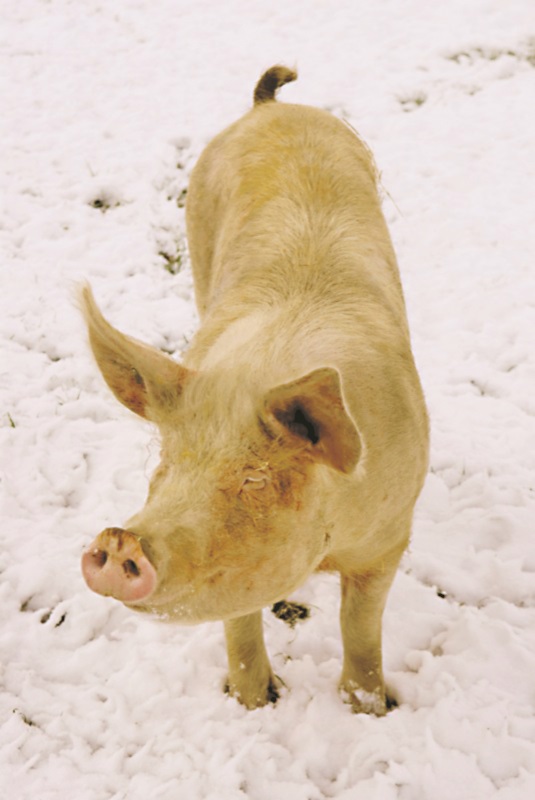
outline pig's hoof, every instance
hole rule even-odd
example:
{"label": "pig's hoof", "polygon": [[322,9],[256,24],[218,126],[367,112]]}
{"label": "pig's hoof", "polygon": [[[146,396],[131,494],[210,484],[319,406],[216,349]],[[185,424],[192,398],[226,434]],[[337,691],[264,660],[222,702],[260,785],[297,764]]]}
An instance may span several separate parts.
{"label": "pig's hoof", "polygon": [[310,609],[306,605],[294,602],[291,602],[283,600],[274,604],[271,609],[272,613],[279,619],[287,623],[292,629],[296,624],[298,622],[307,619],[310,615]]}
{"label": "pig's hoof", "polygon": [[384,716],[390,707],[391,701],[387,698],[383,689],[379,687],[374,691],[367,691],[361,688],[353,681],[341,685],[340,689],[343,701],[350,704],[354,713],[363,713],[372,714],[376,716]]}
{"label": "pig's hoof", "polygon": [[248,686],[240,687],[227,681],[224,687],[225,692],[236,699],[243,705],[250,710],[264,706],[268,704],[275,704],[279,698],[278,681],[274,676],[271,676],[266,689],[259,691]]}

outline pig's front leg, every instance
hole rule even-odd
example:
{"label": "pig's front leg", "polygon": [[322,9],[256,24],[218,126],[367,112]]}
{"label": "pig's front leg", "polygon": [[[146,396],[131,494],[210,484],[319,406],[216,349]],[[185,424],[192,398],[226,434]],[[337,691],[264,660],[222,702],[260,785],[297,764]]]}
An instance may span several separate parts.
{"label": "pig's front leg", "polygon": [[340,619],[344,649],[343,667],[340,688],[343,698],[349,702],[356,713],[370,713],[381,716],[386,713],[388,705],[382,669],[382,616],[388,592],[401,556],[401,551],[386,559],[376,568],[363,574],[341,575],[342,602]]}
{"label": "pig's front leg", "polygon": [[225,621],[225,634],[226,638],[229,668],[227,688],[229,693],[250,709],[266,705],[269,702],[275,702],[278,696],[276,679],[271,669],[264,642],[263,633],[262,612],[261,611],[235,619]]}

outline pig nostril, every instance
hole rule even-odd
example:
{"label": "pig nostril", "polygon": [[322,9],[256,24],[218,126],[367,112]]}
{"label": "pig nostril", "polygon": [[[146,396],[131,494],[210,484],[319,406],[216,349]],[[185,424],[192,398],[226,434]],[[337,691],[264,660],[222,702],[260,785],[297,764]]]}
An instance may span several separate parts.
{"label": "pig nostril", "polygon": [[122,566],[124,571],[127,576],[134,577],[138,577],[140,574],[140,570],[136,563],[132,559],[128,559],[123,562]]}
{"label": "pig nostril", "polygon": [[96,565],[100,568],[104,567],[108,559],[108,555],[106,551],[100,550],[96,550],[92,553],[93,559]]}

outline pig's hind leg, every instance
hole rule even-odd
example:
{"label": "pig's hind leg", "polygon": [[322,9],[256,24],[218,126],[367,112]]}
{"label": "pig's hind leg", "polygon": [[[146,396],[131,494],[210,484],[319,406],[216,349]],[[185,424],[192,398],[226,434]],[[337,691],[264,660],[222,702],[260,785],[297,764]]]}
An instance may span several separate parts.
{"label": "pig's hind leg", "polygon": [[264,642],[263,634],[262,611],[254,613],[235,619],[225,621],[225,632],[227,647],[229,670],[228,679],[226,687],[227,691],[249,709],[257,708],[270,702],[274,702],[278,699],[277,681],[271,669]]}

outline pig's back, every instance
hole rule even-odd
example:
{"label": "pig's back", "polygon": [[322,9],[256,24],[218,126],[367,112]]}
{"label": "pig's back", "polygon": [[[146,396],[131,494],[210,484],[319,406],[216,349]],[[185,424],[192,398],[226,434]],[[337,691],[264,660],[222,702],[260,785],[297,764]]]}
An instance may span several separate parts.
{"label": "pig's back", "polygon": [[401,294],[396,262],[380,206],[376,183],[376,170],[370,151],[350,128],[327,112],[306,106],[268,102],[257,107],[214,139],[203,153],[192,175],[187,204],[188,239],[196,283],[197,299],[201,315],[230,288],[259,280],[264,286],[273,276],[273,290],[298,292],[315,281],[320,292],[339,277],[345,282],[351,278],[342,268],[349,266],[354,280],[361,284],[383,282],[385,289],[398,305]]}
{"label": "pig's back", "polygon": [[293,379],[317,367],[332,366],[339,369],[348,406],[367,443],[369,468],[385,476],[395,471],[384,467],[385,454],[394,465],[409,447],[414,454],[414,437],[418,438],[418,458],[405,468],[421,475],[426,463],[427,418],[418,376],[412,358],[405,308],[395,256],[380,206],[374,162],[367,148],[350,128],[326,112],[311,107],[270,102],[261,105],[219,135],[206,149],[193,172],[188,199],[188,232],[199,307],[204,320],[187,360],[195,368],[227,368],[256,375],[267,387]]}

